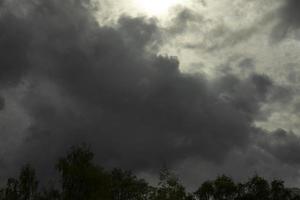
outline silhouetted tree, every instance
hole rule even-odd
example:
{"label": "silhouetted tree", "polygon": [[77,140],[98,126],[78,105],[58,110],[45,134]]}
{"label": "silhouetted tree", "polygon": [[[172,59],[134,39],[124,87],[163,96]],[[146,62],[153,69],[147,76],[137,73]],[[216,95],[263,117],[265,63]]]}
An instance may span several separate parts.
{"label": "silhouetted tree", "polygon": [[145,200],[148,198],[149,188],[148,184],[142,179],[139,179],[135,176],[129,171],[124,171],[120,169],[113,169],[111,173],[111,184],[110,188],[112,197],[112,200]]}
{"label": "silhouetted tree", "polygon": [[252,177],[245,185],[246,187],[246,194],[245,199],[254,200],[269,200],[270,192],[270,187],[268,181],[267,181],[261,177],[257,176]]}
{"label": "silhouetted tree", "polygon": [[191,196],[187,194],[184,187],[179,181],[179,180],[175,174],[170,172],[167,168],[165,168],[160,171],[160,179],[158,187],[150,199],[153,200],[186,200],[191,198]]}
{"label": "silhouetted tree", "polygon": [[7,182],[6,188],[5,191],[4,199],[7,200],[19,200],[19,192],[18,190],[19,184],[18,180],[17,180],[13,178],[9,178]]}
{"label": "silhouetted tree", "polygon": [[222,175],[215,180],[213,184],[214,184],[214,196],[215,200],[232,200],[235,198],[237,189],[235,184],[231,178],[224,175]]}
{"label": "silhouetted tree", "polygon": [[61,199],[61,195],[60,192],[51,185],[49,188],[44,188],[40,193],[38,196],[38,200],[59,200]]}
{"label": "silhouetted tree", "polygon": [[247,199],[246,188],[246,184],[240,183],[239,182],[236,186],[236,195],[235,200],[245,200]]}
{"label": "silhouetted tree", "polygon": [[298,195],[296,195],[292,197],[291,200],[300,200],[300,196]]}
{"label": "silhouetted tree", "polygon": [[21,169],[21,172],[19,176],[19,186],[20,200],[33,200],[37,198],[37,194],[38,182],[35,174],[35,170],[28,164]]}
{"label": "silhouetted tree", "polygon": [[291,200],[300,200],[299,189],[295,188],[289,189],[284,186],[284,182],[280,180],[274,180],[270,183],[262,177],[255,175],[246,182],[240,183],[235,183],[230,177],[223,175],[216,178],[215,180],[203,182],[201,186],[192,194],[188,193],[175,174],[166,168],[164,168],[160,171],[159,182],[156,187],[148,185],[146,181],[135,176],[131,171],[127,171],[120,169],[115,169],[107,171],[93,163],[93,154],[87,145],[79,145],[81,146],[72,147],[65,157],[58,160],[56,167],[59,173],[61,180],[61,185],[53,184],[62,187],[57,189],[51,185],[41,190],[38,189],[38,182],[35,174],[35,170],[29,165],[22,166],[18,179],[13,178],[9,178],[5,187],[0,188],[0,200],[196,200]]}
{"label": "silhouetted tree", "polygon": [[92,163],[93,157],[94,156],[90,149],[87,145],[81,145],[76,147],[72,147],[70,152],[68,153],[66,157],[60,159],[56,166],[61,176],[62,182],[62,196],[63,200],[79,200],[102,199],[109,199],[109,186],[108,182],[109,178],[107,174],[100,168],[96,166]]}
{"label": "silhouetted tree", "polygon": [[271,183],[270,199],[273,200],[287,200],[291,198],[291,194],[289,190],[284,187],[284,182],[280,180],[273,180]]}
{"label": "silhouetted tree", "polygon": [[5,200],[5,190],[6,189],[2,188],[0,190],[0,200]]}
{"label": "silhouetted tree", "polygon": [[194,193],[196,197],[200,200],[209,200],[213,198],[214,196],[215,191],[214,190],[213,182],[209,181],[205,181],[195,193]]}

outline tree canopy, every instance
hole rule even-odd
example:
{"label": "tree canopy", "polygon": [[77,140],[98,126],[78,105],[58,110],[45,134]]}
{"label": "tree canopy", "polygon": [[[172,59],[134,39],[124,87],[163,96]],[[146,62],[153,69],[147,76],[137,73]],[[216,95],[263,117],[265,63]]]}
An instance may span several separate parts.
{"label": "tree canopy", "polygon": [[208,180],[203,182],[195,192],[188,192],[176,174],[165,167],[160,171],[158,184],[155,186],[150,185],[143,179],[139,178],[130,171],[121,169],[106,170],[95,164],[93,160],[94,155],[87,145],[80,145],[71,148],[67,155],[59,159],[55,166],[61,181],[47,188],[41,188],[37,179],[35,169],[29,164],[24,165],[21,169],[18,178],[9,178],[6,184],[0,191],[0,200],[299,200],[300,196],[292,189],[286,188],[283,181],[275,179],[270,182],[263,178],[257,175],[250,178],[245,182],[234,182],[233,179],[225,175],[218,176],[215,180]]}

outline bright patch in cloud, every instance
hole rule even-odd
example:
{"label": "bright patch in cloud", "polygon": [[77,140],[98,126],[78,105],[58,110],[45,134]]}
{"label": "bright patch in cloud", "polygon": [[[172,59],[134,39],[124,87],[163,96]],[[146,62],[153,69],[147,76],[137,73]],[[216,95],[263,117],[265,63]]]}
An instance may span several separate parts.
{"label": "bright patch in cloud", "polygon": [[168,10],[172,7],[182,3],[183,0],[133,0],[135,1],[135,5],[139,8],[138,9],[150,15],[162,15],[168,12]]}

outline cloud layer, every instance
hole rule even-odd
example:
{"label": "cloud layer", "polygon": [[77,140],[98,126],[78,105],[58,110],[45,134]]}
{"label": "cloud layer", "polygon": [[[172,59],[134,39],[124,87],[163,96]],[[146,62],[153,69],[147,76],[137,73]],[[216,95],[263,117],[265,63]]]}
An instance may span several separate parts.
{"label": "cloud layer", "polygon": [[[300,161],[296,151],[300,148],[299,138],[296,134],[282,129],[271,132],[255,125],[256,120],[269,118],[270,113],[263,111],[263,105],[283,104],[294,98],[293,88],[279,84],[270,76],[256,71],[254,61],[248,57],[240,62],[237,69],[225,63],[212,79],[203,73],[194,74],[181,72],[178,57],[157,55],[165,40],[165,31],[169,31],[169,38],[183,31],[188,21],[201,21],[202,18],[186,11],[180,13],[177,19],[177,25],[167,29],[162,29],[156,20],[143,17],[121,16],[114,26],[100,26],[95,16],[97,11],[90,0],[40,1],[32,0],[20,4],[15,1],[4,1],[1,5],[0,61],[1,105],[1,136],[3,143],[1,150],[1,165],[3,174],[13,173],[18,165],[28,161],[34,163],[43,176],[49,175],[52,162],[71,145],[83,142],[91,144],[99,163],[107,167],[120,166],[140,171],[156,170],[164,164],[174,167],[185,165],[188,160],[214,166],[206,171],[213,175],[220,171],[216,166],[223,166],[223,169],[238,178],[243,177],[243,172],[235,172],[238,164],[232,160],[240,160],[245,167],[246,175],[262,168],[262,173],[267,173],[268,167],[291,182],[297,182],[290,177],[298,173],[296,168]],[[295,1],[288,1],[282,12],[283,16],[281,24],[287,24],[286,18],[297,18],[296,14],[285,11],[294,7]],[[258,28],[252,28],[236,34],[243,34],[241,41],[253,34]],[[288,25],[296,29],[298,28],[296,20]],[[281,165],[288,165],[279,172]]]}

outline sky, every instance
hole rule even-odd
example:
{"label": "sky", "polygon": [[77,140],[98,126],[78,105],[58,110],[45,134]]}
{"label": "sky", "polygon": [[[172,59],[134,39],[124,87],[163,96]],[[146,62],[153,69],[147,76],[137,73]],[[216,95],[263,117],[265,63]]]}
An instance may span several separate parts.
{"label": "sky", "polygon": [[300,2],[296,0],[167,0],[163,1],[127,0],[3,0],[0,4],[0,174],[2,180],[15,174],[22,164],[29,162],[37,169],[38,175],[46,179],[52,176],[54,169],[53,164],[70,146],[82,143],[90,144],[98,164],[107,168],[120,167],[133,170],[142,177],[153,180],[160,168],[166,166],[174,170],[180,177],[184,184],[191,188],[199,186],[203,180],[210,179],[224,173],[238,180],[244,180],[256,173],[269,179],[278,178],[285,180],[288,185],[300,187],[300,56]]}

